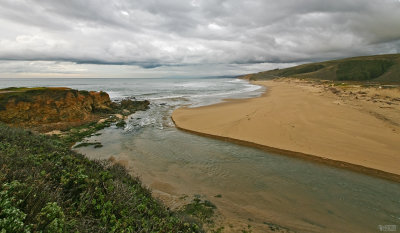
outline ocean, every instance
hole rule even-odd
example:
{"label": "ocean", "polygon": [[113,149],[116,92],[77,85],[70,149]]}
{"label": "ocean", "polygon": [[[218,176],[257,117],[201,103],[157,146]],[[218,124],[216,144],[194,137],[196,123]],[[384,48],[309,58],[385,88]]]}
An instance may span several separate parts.
{"label": "ocean", "polygon": [[259,86],[253,85],[244,80],[233,78],[138,78],[134,78],[130,79],[126,78],[107,79],[91,78],[75,78],[71,79],[57,78],[51,78],[35,79],[33,78],[5,79],[0,79],[0,88],[13,87],[67,87],[80,90],[86,90],[103,91],[107,92],[112,100],[134,97],[140,100],[143,99],[159,102],[164,100],[170,102],[179,101],[176,105],[185,104],[189,104],[193,106],[207,105],[219,102],[227,98],[243,98],[254,97],[263,92],[263,88]]}
{"label": "ocean", "polygon": [[218,103],[226,99],[258,97],[265,89],[242,80],[233,78],[169,78],[167,79],[0,79],[0,88],[12,86],[62,86],[85,90],[107,91],[113,100],[119,100],[125,98],[146,99],[151,101],[150,110],[138,112],[130,116],[124,129],[112,126],[100,131],[100,135],[93,136],[86,141],[102,142],[103,148],[84,147],[76,150],[93,159],[113,159],[127,166],[132,174],[141,178],[144,184],[153,190],[153,194],[172,208],[177,208],[197,194],[217,205],[217,224],[222,224],[233,231],[248,230],[248,224],[254,232],[264,232],[273,228],[285,232],[378,232],[380,226],[393,225],[400,227],[400,184],[342,169],[260,150],[232,143],[191,134],[176,129],[170,117],[173,110],[183,106],[194,107]]}

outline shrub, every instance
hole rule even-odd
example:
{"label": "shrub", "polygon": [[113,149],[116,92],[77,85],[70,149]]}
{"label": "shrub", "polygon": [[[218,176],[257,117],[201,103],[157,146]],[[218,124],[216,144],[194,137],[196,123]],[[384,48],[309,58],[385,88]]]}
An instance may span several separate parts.
{"label": "shrub", "polygon": [[17,198],[13,192],[21,186],[21,185],[18,181],[14,181],[10,183],[4,183],[1,188],[3,189],[0,193],[0,228],[1,232],[5,231],[6,232],[30,232],[30,225],[25,225],[24,221],[27,215],[21,211],[18,207],[23,200]]}
{"label": "shrub", "polygon": [[127,171],[119,165],[114,165],[107,161],[93,161],[78,153],[71,151],[68,144],[57,138],[34,134],[28,131],[8,127],[0,123],[0,231],[13,232],[27,232],[31,230],[39,232],[178,232],[202,232],[199,226],[170,211],[152,197],[150,191],[143,186],[138,178],[131,177]]}
{"label": "shrub", "polygon": [[36,220],[38,225],[37,226],[38,229],[42,229],[43,232],[56,233],[60,233],[64,231],[65,221],[65,217],[61,207],[58,206],[56,202],[48,202],[45,207],[43,207],[41,211],[38,215]]}
{"label": "shrub", "polygon": [[214,209],[216,209],[216,207],[214,204],[207,200],[201,200],[199,196],[195,194],[195,198],[192,201],[192,202],[184,206],[183,211],[185,213],[192,216],[197,218],[203,221],[209,220],[213,215],[214,213]]}
{"label": "shrub", "polygon": [[124,128],[126,124],[127,123],[123,120],[120,120],[120,121],[116,123],[116,126],[119,128]]}

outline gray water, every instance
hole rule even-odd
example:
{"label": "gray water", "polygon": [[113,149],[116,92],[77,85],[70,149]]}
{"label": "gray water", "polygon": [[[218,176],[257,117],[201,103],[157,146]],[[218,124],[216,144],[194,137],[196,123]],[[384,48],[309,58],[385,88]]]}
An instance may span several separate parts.
{"label": "gray water", "polygon": [[[135,97],[139,99],[148,99],[152,102],[149,110],[135,113],[129,118],[125,130],[112,127],[100,131],[101,135],[91,137],[88,141],[100,141],[104,147],[97,149],[89,147],[78,150],[93,159],[107,159],[111,157],[132,168],[132,172],[142,178],[144,184],[152,188],[155,195],[162,199],[171,206],[179,206],[183,195],[191,195],[198,194],[216,204],[221,219],[217,222],[226,226],[226,230],[237,231],[250,224],[254,232],[262,232],[270,230],[271,223],[279,226],[280,230],[300,232],[380,232],[380,226],[396,225],[398,232],[400,227],[400,184],[362,174],[281,155],[270,153],[256,149],[186,133],[176,129],[169,117],[174,108],[185,105],[206,105],[221,101],[226,98],[244,98],[258,96],[263,90],[242,80],[224,78],[226,79],[147,79],[111,80],[102,79],[56,80],[38,80],[15,82],[11,85],[9,81],[0,80],[0,86],[67,86],[80,89],[109,91],[112,98]],[[217,193],[223,197],[217,198]]]}

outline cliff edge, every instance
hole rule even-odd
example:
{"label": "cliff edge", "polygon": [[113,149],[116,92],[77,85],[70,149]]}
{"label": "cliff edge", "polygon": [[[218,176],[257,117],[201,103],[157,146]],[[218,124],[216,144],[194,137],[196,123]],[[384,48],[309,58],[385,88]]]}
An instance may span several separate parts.
{"label": "cliff edge", "polygon": [[38,131],[48,131],[42,129],[46,126],[57,124],[57,127],[47,127],[49,131],[52,128],[64,128],[59,125],[78,125],[103,118],[110,114],[115,114],[117,113],[125,115],[131,114],[137,110],[145,110],[149,104],[148,101],[140,101],[124,100],[119,103],[115,103],[111,101],[109,96],[106,92],[84,91],[61,87],[54,87],[18,88],[10,87],[12,88],[0,89],[0,121],[11,125],[32,128],[40,126],[42,130]]}

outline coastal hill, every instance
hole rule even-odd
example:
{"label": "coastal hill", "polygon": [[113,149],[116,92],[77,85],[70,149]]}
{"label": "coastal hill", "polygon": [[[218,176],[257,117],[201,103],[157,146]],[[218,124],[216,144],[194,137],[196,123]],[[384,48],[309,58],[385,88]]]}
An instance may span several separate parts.
{"label": "coastal hill", "polygon": [[277,69],[241,76],[243,78],[251,80],[261,80],[272,79],[282,77],[290,77],[304,79],[332,80],[333,81],[366,81],[382,83],[400,83],[400,54],[388,54],[386,55],[364,56],[314,63],[305,64],[293,67],[282,69]]}
{"label": "coastal hill", "polygon": [[139,110],[144,110],[149,106],[149,101],[134,101],[126,99],[118,103],[111,101],[109,95],[105,92],[101,92],[78,90],[62,87],[38,87],[32,88],[18,87],[11,87],[4,89],[0,89],[0,121],[10,125],[31,128],[35,128],[42,132],[54,129],[62,129],[90,122],[97,121],[112,114],[128,115]]}

